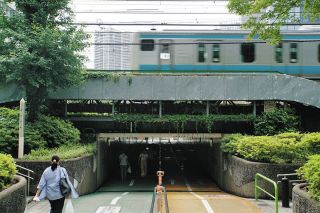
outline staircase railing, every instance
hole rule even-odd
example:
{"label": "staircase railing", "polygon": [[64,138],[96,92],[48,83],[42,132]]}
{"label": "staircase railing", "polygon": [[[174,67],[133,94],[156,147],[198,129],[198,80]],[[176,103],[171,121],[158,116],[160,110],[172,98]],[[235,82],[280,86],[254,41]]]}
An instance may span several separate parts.
{"label": "staircase railing", "polygon": [[[21,166],[17,164],[16,163],[16,168],[17,166],[18,170],[17,174],[22,176],[26,178],[27,178],[27,195],[29,195],[30,189],[30,179],[33,180],[35,179],[32,176],[31,178],[31,174],[36,174],[35,172],[31,170]],[[22,171],[27,173],[28,174],[21,173],[23,172]],[[20,170],[21,172],[19,172]]]}

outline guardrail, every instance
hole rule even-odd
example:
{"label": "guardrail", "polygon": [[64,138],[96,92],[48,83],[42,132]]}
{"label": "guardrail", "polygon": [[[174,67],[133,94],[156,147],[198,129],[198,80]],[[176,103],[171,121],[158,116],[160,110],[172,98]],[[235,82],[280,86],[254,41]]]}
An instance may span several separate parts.
{"label": "guardrail", "polygon": [[155,207],[155,202],[157,199],[157,206],[156,204],[157,213],[160,212],[162,213],[162,201],[164,197],[165,207],[165,213],[169,213],[169,209],[168,204],[167,195],[165,187],[162,187],[163,191],[163,193],[157,193],[157,187],[154,187],[154,190],[151,204],[150,213],[154,213]]}
{"label": "guardrail", "polygon": [[26,178],[27,178],[27,194],[29,197],[30,187],[30,179],[33,180],[35,179],[32,176],[31,178],[31,173],[34,174],[35,174],[35,172],[31,170],[16,164],[15,164],[18,169],[21,170],[28,172],[26,173],[28,174],[24,174],[20,172],[17,172],[17,174],[22,176]]}
{"label": "guardrail", "polygon": [[[275,207],[276,213],[278,213],[278,196],[279,192],[278,187],[276,182],[259,173],[258,172],[255,176],[255,199],[258,200],[259,196],[259,190],[263,191],[265,193],[274,199],[275,199]],[[259,186],[258,183],[259,178],[260,178],[272,184],[273,184],[274,188],[274,195],[270,193],[264,189]]]}

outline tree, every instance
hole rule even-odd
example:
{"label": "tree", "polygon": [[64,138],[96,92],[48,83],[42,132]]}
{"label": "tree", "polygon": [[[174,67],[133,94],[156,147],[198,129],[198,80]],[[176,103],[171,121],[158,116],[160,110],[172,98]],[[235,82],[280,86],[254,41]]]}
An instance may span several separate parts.
{"label": "tree", "polygon": [[75,84],[80,81],[83,70],[85,57],[81,54],[82,50],[86,47],[88,35],[84,33],[82,29],[79,29],[72,24],[72,12],[68,4],[70,0],[61,0],[57,1],[47,0],[7,0],[3,3],[15,2],[17,12],[10,16],[5,15],[5,8],[1,5],[0,24],[0,78],[7,82],[14,82],[21,86],[25,89],[28,107],[28,120],[32,121],[36,120],[40,111],[40,106],[44,104],[49,92],[61,88],[65,88]]}
{"label": "tree", "polygon": [[280,27],[289,22],[294,23],[300,22],[300,18],[296,14],[292,13],[293,9],[298,8],[302,8],[302,16],[310,18],[311,21],[315,21],[315,19],[320,18],[320,0],[229,0],[228,6],[229,12],[235,13],[239,15],[248,17],[248,20],[244,23],[242,27],[250,30],[249,38],[253,38],[255,35],[259,35],[260,38],[270,43],[277,43],[281,40],[280,31]]}

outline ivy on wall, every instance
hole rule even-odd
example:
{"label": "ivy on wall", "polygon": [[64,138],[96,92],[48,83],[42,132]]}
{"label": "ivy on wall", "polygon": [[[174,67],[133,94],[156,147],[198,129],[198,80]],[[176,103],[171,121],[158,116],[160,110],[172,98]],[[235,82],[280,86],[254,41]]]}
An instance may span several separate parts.
{"label": "ivy on wall", "polygon": [[68,113],[68,115],[85,117],[98,116],[109,117],[115,121],[127,124],[132,123],[136,126],[138,124],[157,124],[163,123],[161,124],[169,123],[174,124],[177,132],[184,132],[185,125],[189,122],[196,122],[196,125],[206,125],[208,132],[211,132],[215,122],[234,122],[238,121],[253,122],[255,118],[254,116],[250,114],[228,115],[220,115],[216,114],[204,115],[192,115],[184,114],[168,115],[164,115],[160,118],[158,115],[144,114],[118,114],[112,115],[108,113]]}

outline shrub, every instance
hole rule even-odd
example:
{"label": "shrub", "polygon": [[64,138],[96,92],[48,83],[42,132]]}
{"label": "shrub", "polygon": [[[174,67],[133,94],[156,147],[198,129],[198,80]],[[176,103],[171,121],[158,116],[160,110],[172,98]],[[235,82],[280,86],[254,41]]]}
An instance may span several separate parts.
{"label": "shrub", "polygon": [[311,156],[310,157],[307,163],[302,167],[298,170],[298,171],[309,184],[308,188],[310,191],[312,195],[316,200],[320,201],[320,154],[315,155]]}
{"label": "shrub", "polygon": [[307,134],[293,133],[283,133],[278,135],[272,136],[252,136],[230,135],[222,139],[221,146],[222,151],[233,154],[248,160],[261,162],[276,163],[304,163],[307,159],[309,155],[316,154],[320,153],[319,149],[320,139],[320,133],[311,133]]}
{"label": "shrub", "polygon": [[240,139],[244,137],[243,135],[239,134],[229,134],[231,135],[226,135],[226,136],[222,138],[221,142],[221,146],[220,147],[222,151],[227,153],[234,154],[235,154],[237,150],[236,147],[236,142]]}
{"label": "shrub", "polygon": [[[6,108],[0,108],[0,151],[6,153],[13,155],[15,157],[17,157],[18,150],[19,128],[19,111]],[[30,124],[26,123],[25,127],[24,144],[25,144],[24,149],[25,153],[29,153],[32,149],[36,149],[41,148],[45,146],[45,142],[41,136],[40,132]]]}
{"label": "shrub", "polygon": [[291,111],[289,110],[281,109],[277,108],[270,112],[265,112],[260,116],[257,117],[254,123],[254,128],[256,136],[257,135],[273,135],[285,132],[294,132],[298,131],[298,127],[299,121],[298,117]]}
{"label": "shrub", "polygon": [[80,141],[80,134],[79,130],[74,127],[69,121],[66,121],[56,117],[50,116],[40,115],[38,121],[33,124],[34,126],[40,133],[46,142],[46,147],[50,148],[57,147],[64,144],[71,143],[76,143]]}
{"label": "shrub", "polygon": [[308,133],[310,134],[305,134],[301,139],[301,146],[305,148],[306,149],[306,153],[307,155],[318,154],[320,153],[320,133]]}
{"label": "shrub", "polygon": [[12,156],[5,154],[0,154],[0,191],[1,191],[8,187],[12,181],[13,175],[17,174],[16,173],[16,168],[13,157]]}
{"label": "shrub", "polygon": [[65,144],[57,148],[44,148],[36,150],[32,150],[30,154],[24,156],[24,159],[29,160],[51,160],[51,156],[54,155],[58,155],[62,159],[67,159],[85,156],[91,154],[95,152],[95,145],[93,144],[85,144],[87,145],[79,144]]}
{"label": "shrub", "polygon": [[[44,148],[45,147],[56,147],[62,144],[78,142],[80,141],[80,135],[79,130],[74,127],[70,122],[51,116],[40,115],[39,120],[33,123],[25,123],[25,136],[24,140],[25,144],[24,151],[27,155],[31,150]],[[19,110],[4,108],[0,107],[0,151],[6,153],[13,155],[15,157],[17,157],[18,148],[19,128]]]}

